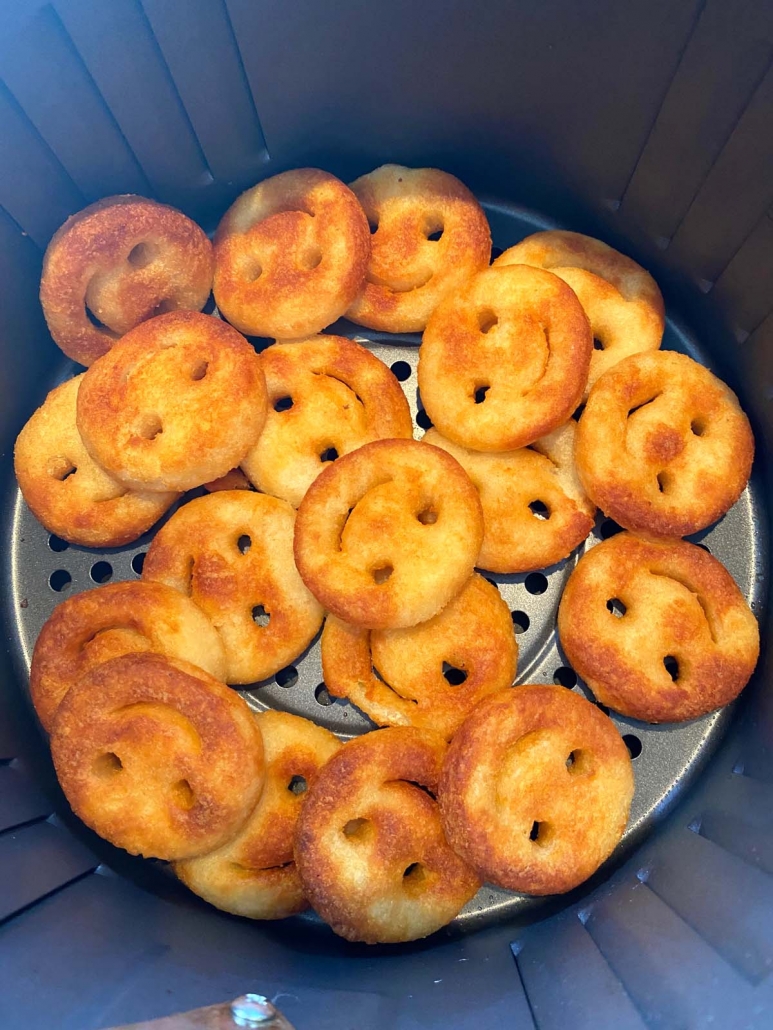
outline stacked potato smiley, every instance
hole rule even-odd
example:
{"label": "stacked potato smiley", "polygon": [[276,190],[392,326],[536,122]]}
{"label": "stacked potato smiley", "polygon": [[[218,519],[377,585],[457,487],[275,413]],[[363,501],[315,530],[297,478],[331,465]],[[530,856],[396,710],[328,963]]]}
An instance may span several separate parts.
{"label": "stacked potato smiley", "polygon": [[[648,272],[601,242],[570,232],[537,232],[490,263],[491,236],[484,212],[467,187],[446,172],[386,165],[347,186],[325,171],[304,168],[267,179],[238,198],[222,219],[212,246],[197,225],[171,208],[134,197],[110,198],[69,219],[50,242],[40,294],[54,340],[88,369],[52,391],[18,436],[14,466],[27,505],[52,533],[84,547],[125,546],[178,504],[153,538],[140,582],[111,584],[63,601],[41,631],[31,663],[31,690],[66,798],[83,821],[120,848],[170,861],[181,882],[219,908],[255,919],[285,918],[311,905],[341,936],[370,943],[407,941],[428,935],[452,920],[485,881],[528,894],[564,893],[590,877],[611,854],[625,830],[634,788],[631,760],[614,722],[578,693],[537,683],[513,687],[519,655],[511,617],[495,585],[474,570],[506,574],[542,569],[566,558],[589,537],[598,507],[630,531],[586,550],[568,581],[557,621],[562,647],[600,701],[620,712],[660,723],[694,718],[733,700],[753,672],[759,646],[757,623],[733,580],[716,559],[680,538],[717,520],[738,498],[750,474],[754,439],[733,392],[689,357],[662,350],[663,298]],[[331,695],[348,698],[380,728],[347,742],[295,714],[251,710],[234,687],[264,682],[304,653],[321,629],[323,675]],[[422,401],[434,427],[416,441],[407,398],[377,350],[321,330],[343,317],[381,333],[423,332],[417,371]],[[259,354],[242,332],[276,340]],[[220,317],[201,313],[212,285]]]}

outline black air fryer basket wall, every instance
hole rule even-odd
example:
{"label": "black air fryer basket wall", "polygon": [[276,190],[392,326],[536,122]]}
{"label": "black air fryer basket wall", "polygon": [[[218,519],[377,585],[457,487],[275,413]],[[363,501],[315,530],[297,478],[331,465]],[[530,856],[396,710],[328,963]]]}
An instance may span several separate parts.
{"label": "black air fryer basket wall", "polygon": [[[569,898],[471,932],[441,934],[416,946],[376,949],[355,948],[305,924],[254,925],[207,909],[148,864],[124,856],[86,832],[68,812],[24,694],[25,664],[17,627],[34,598],[25,596],[11,560],[21,545],[10,462],[15,435],[65,366],[45,327],[37,297],[42,253],[52,233],[70,213],[109,193],[136,192],[175,204],[209,228],[239,191],[264,177],[297,165],[319,165],[348,180],[387,161],[441,167],[463,178],[488,204],[496,245],[509,245],[513,225],[555,224],[599,236],[646,264],[663,287],[675,339],[689,339],[740,395],[757,435],[756,499],[749,511],[754,553],[726,533],[724,548],[734,575],[758,575],[756,612],[766,623],[764,581],[773,419],[773,6],[765,0],[596,0],[389,1],[230,0],[7,0],[0,10],[0,427],[4,464],[3,553],[5,640],[0,698],[0,1028],[83,1030],[166,1015],[256,990],[273,998],[299,1030],[341,1027],[693,1028],[773,1026],[773,708],[766,660],[730,718],[726,737],[701,774],[629,859]],[[53,568],[57,557],[42,552],[27,559],[31,570]]]}

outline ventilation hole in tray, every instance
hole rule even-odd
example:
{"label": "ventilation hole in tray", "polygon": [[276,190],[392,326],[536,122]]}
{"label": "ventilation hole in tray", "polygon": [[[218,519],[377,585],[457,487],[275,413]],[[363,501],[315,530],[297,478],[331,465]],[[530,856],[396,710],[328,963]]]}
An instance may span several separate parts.
{"label": "ventilation hole in tray", "polygon": [[284,396],[277,399],[274,403],[273,407],[276,412],[280,413],[288,410],[293,407],[293,399],[289,396]]}
{"label": "ventilation hole in tray", "polygon": [[106,561],[98,561],[91,567],[90,576],[93,581],[98,584],[103,584],[108,582],[111,578],[113,574],[113,569],[110,563]]}
{"label": "ventilation hole in tray", "polygon": [[553,677],[553,683],[567,688],[571,688],[575,686],[577,682],[577,675],[572,668],[565,666],[561,666],[555,670]]}
{"label": "ventilation hole in tray", "polygon": [[464,683],[468,676],[467,672],[446,662],[443,662],[442,669],[444,677],[449,684],[453,686],[458,686]]}
{"label": "ventilation hole in tray", "polygon": [[306,792],[308,785],[305,777],[298,775],[294,775],[291,779],[288,785],[288,790],[295,795],[300,795]]}
{"label": "ventilation hole in tray", "polygon": [[638,758],[642,751],[642,743],[640,739],[633,734],[626,734],[622,738],[629,752],[629,754],[632,760]]}
{"label": "ventilation hole in tray", "polygon": [[411,374],[411,368],[408,362],[401,360],[397,360],[390,367],[392,372],[399,382],[403,382],[407,381]]}
{"label": "ventilation hole in tray", "polygon": [[600,702],[596,702],[596,706],[604,715],[609,716],[610,712],[609,707]]}
{"label": "ventilation hole in tray", "polygon": [[611,598],[607,600],[606,605],[607,610],[617,618],[621,618],[627,613],[627,607],[619,598]]}
{"label": "ventilation hole in tray", "polygon": [[245,554],[251,549],[251,539],[249,535],[243,534],[237,539],[237,548],[241,554]]}
{"label": "ventilation hole in tray", "polygon": [[335,700],[324,683],[320,683],[315,689],[314,694],[316,702],[319,704],[326,707],[333,705]]}
{"label": "ventilation hole in tray", "polygon": [[68,542],[55,535],[51,534],[48,538],[48,545],[51,550],[55,552],[62,552],[68,549],[69,545]]}
{"label": "ventilation hole in tray", "polygon": [[429,430],[434,425],[424,409],[423,408],[418,410],[416,418],[417,425],[424,430]]}
{"label": "ventilation hole in tray", "polygon": [[131,563],[132,569],[136,575],[140,576],[143,570],[146,552],[140,552],[133,556]]}
{"label": "ventilation hole in tray", "polygon": [[529,629],[530,623],[530,619],[527,613],[519,610],[511,611],[511,616],[515,633],[518,635],[524,633]]}
{"label": "ventilation hole in tray", "polygon": [[320,460],[322,463],[333,462],[339,457],[338,451],[333,447],[328,447],[320,453]]}
{"label": "ventilation hole in tray", "polygon": [[495,261],[495,260],[501,256],[503,252],[502,248],[496,246],[492,246],[491,251],[491,262]]}
{"label": "ventilation hole in tray", "polygon": [[528,506],[533,515],[537,518],[544,521],[550,519],[550,509],[542,500],[533,500]]}
{"label": "ventilation hole in tray", "polygon": [[279,670],[275,676],[275,680],[278,685],[284,688],[289,688],[295,685],[298,681],[299,675],[298,670],[292,665]]}
{"label": "ventilation hole in tray", "polygon": [[259,604],[252,608],[251,616],[256,625],[262,628],[268,627],[270,620],[270,613],[265,609],[263,605]]}
{"label": "ventilation hole in tray", "polygon": [[663,658],[663,663],[673,682],[676,682],[679,677],[679,664],[677,659],[673,655],[668,655]]}
{"label": "ventilation hole in tray", "polygon": [[62,592],[68,588],[72,581],[72,576],[67,570],[59,569],[53,572],[49,579],[49,585],[51,589],[57,592]]}
{"label": "ventilation hole in tray", "polygon": [[601,524],[599,532],[602,539],[605,540],[623,531],[623,528],[612,519],[605,519]]}
{"label": "ventilation hole in tray", "polygon": [[526,577],[525,584],[526,590],[533,595],[540,595],[546,592],[548,585],[548,581],[544,574],[537,572],[533,572]]}

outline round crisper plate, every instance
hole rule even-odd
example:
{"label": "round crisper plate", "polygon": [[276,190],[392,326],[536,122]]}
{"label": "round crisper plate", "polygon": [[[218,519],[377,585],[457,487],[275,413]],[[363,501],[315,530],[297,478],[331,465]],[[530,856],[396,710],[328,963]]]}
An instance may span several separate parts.
{"label": "round crisper plate", "polygon": [[[72,594],[106,582],[138,577],[153,532],[128,547],[99,551],[72,546],[48,534],[30,513],[17,491],[11,537],[6,546],[8,567],[5,578],[16,634],[13,643],[27,668],[37,635],[58,602]],[[733,712],[730,708],[683,725],[650,726],[610,713],[633,757],[636,785],[629,826],[610,863],[617,864],[665,814],[704,765],[721,738]],[[618,530],[615,524],[600,516],[591,537],[565,561],[539,572],[515,575],[484,574],[498,586],[511,611],[520,647],[518,682],[558,683],[592,699],[592,695],[569,666],[558,645],[555,629],[557,607],[567,578],[584,549]],[[293,664],[268,681],[242,691],[253,709],[276,708],[310,718],[345,738],[368,731],[374,724],[348,702],[332,698],[323,684],[318,640]],[[752,482],[733,509],[716,526],[694,537],[730,570],[758,617],[765,593],[766,547],[760,490]],[[342,321],[327,330],[359,340],[390,366],[407,392],[419,439],[430,425],[417,392],[416,365],[419,337],[372,333]],[[502,918],[534,918],[550,898],[532,898],[485,886],[456,919],[457,927],[471,929]],[[497,254],[537,229],[554,227],[552,223],[524,209],[498,204],[487,205]],[[668,319],[663,347],[683,351],[711,367],[711,361],[689,330]],[[63,361],[41,385],[40,402],[50,388],[75,373],[75,365]],[[270,341],[256,341],[259,348]]]}

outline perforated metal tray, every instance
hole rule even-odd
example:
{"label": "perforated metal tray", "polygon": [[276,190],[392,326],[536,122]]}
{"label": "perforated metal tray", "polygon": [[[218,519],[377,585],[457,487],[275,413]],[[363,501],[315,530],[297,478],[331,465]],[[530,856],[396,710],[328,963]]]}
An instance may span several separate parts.
{"label": "perforated metal tray", "polygon": [[[106,582],[137,578],[153,533],[147,534],[131,546],[98,551],[71,546],[48,534],[32,515],[17,492],[10,540],[6,547],[8,603],[15,616],[17,658],[28,667],[37,634],[57,603],[67,596]],[[636,787],[629,824],[608,868],[616,866],[666,813],[707,762],[732,716],[732,707],[683,725],[651,726],[610,713],[634,760]],[[496,584],[512,613],[519,644],[518,682],[555,682],[593,699],[561,653],[555,630],[556,612],[565,581],[584,550],[617,530],[614,524],[600,516],[588,540],[565,561],[537,573],[512,575],[483,574]],[[254,710],[270,707],[309,717],[345,739],[373,728],[372,722],[348,702],[332,698],[323,684],[318,640],[292,664],[270,680],[242,691]],[[727,566],[758,617],[765,593],[767,534],[760,491],[753,480],[736,505],[717,525],[693,537]],[[391,366],[406,391],[419,439],[430,424],[420,405],[416,381],[417,336],[396,337],[368,331],[341,321],[327,330],[359,340]],[[456,930],[471,929],[504,918],[535,919],[542,907],[556,905],[551,899],[532,898],[485,886],[456,919]],[[485,204],[497,253],[538,229],[555,227],[551,222],[530,211],[508,205]],[[663,347],[683,351],[711,367],[711,361],[689,329],[668,317]],[[79,370],[73,363],[63,361],[47,382],[41,382],[40,402],[50,388]],[[269,341],[254,341],[259,348]]]}

